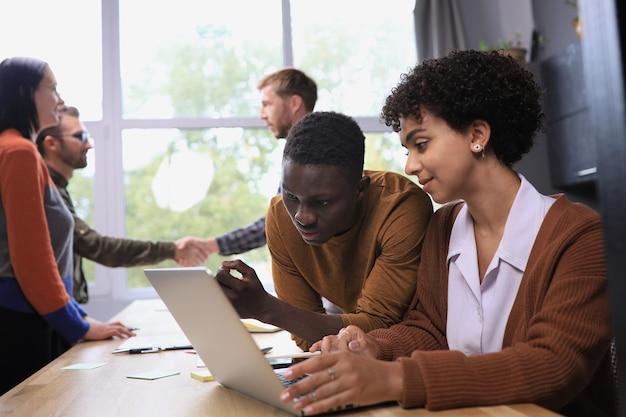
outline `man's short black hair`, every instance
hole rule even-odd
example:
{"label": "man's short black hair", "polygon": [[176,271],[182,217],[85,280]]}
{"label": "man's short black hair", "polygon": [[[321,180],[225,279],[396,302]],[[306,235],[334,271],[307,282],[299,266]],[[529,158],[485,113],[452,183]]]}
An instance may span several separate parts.
{"label": "man's short black hair", "polygon": [[313,165],[336,166],[347,172],[361,175],[363,170],[365,149],[365,137],[361,129],[354,119],[346,115],[335,112],[314,112],[305,116],[290,129],[286,142],[283,155],[283,160],[289,160],[302,165]]}

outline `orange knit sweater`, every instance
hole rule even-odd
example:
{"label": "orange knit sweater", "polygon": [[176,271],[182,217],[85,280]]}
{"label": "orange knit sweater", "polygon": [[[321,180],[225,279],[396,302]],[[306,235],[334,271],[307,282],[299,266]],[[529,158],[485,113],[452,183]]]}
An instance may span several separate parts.
{"label": "orange knit sweater", "polygon": [[450,204],[439,209],[433,216],[424,241],[416,296],[403,322],[390,328],[371,331],[381,347],[379,359],[400,360],[403,365],[405,388],[402,404],[406,408],[423,406],[432,410],[472,406],[532,402],[569,416],[616,416],[616,397],[609,351],[611,336],[605,258],[601,220],[597,213],[583,205],[570,202],[561,195],[548,212],[533,246],[518,294],[510,314],[500,352],[471,356],[448,349],[445,332],[447,316],[447,271],[446,258],[450,233],[459,205]]}

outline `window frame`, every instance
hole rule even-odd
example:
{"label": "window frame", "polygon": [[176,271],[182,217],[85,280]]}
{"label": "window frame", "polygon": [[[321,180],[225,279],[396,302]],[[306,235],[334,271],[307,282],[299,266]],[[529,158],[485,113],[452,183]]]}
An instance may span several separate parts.
{"label": "window frame", "polygon": [[[180,129],[230,127],[265,128],[265,123],[257,117],[203,118],[143,119],[124,119],[122,115],[122,99],[120,53],[120,32],[119,0],[101,0],[102,29],[102,44],[103,79],[102,120],[94,121],[85,121],[85,125],[94,136],[98,138],[98,150],[95,154],[96,168],[94,176],[94,228],[104,235],[117,236],[125,236],[125,210],[122,157],[122,133],[124,129],[140,128],[176,128]],[[95,264],[95,280],[90,286],[90,295],[93,300],[129,300],[157,297],[153,288],[126,288],[126,268],[109,268]],[[293,52],[290,11],[290,0],[281,0],[283,37],[283,66],[293,66]],[[377,115],[369,117],[354,117],[364,131],[373,133],[390,132],[390,128],[381,123]]]}

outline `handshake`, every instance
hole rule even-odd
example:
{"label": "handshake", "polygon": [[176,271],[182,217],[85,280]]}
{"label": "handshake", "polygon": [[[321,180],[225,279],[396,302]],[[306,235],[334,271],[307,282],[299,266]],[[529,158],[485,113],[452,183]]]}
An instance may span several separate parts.
{"label": "handshake", "polygon": [[208,258],[210,256],[219,252],[219,248],[215,239],[215,238],[202,239],[197,237],[187,236],[175,241],[176,248],[176,252],[174,260],[181,266],[186,267],[198,266],[204,264]]}

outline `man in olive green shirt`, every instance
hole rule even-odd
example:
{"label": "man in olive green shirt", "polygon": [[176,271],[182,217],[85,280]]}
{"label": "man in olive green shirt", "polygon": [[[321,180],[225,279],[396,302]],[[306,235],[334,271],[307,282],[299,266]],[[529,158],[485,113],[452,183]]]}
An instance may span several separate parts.
{"label": "man in olive green shirt", "polygon": [[89,300],[88,288],[82,265],[82,257],[109,267],[126,267],[155,264],[165,260],[172,259],[183,266],[195,266],[204,263],[208,255],[204,250],[200,239],[192,237],[185,237],[175,241],[160,241],[140,240],[103,236],[93,229],[76,214],[72,199],[67,189],[68,183],[75,169],[84,168],[87,164],[86,152],[92,148],[89,135],[84,125],[79,119],[79,111],[73,107],[65,107],[60,112],[60,121],[58,125],[42,130],[37,137],[37,147],[48,167],[51,177],[74,218],[74,269],[73,296],[80,303],[85,303]]}

